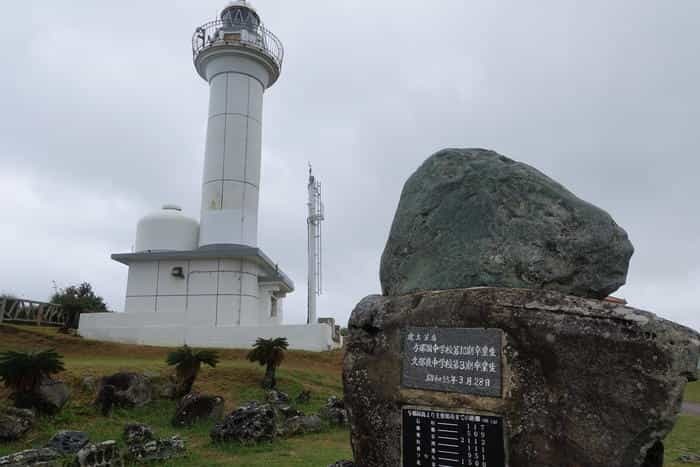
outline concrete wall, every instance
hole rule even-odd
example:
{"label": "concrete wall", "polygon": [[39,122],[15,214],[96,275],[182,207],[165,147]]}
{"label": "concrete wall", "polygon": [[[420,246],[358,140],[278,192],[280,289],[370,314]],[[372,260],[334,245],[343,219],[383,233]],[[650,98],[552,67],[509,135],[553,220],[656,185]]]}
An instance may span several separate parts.
{"label": "concrete wall", "polygon": [[[283,304],[284,294],[280,294],[278,285],[258,284],[259,267],[254,263],[243,260],[208,260],[156,261],[132,263],[129,268],[125,309],[126,313],[183,313],[185,322],[191,327],[281,325],[283,321]],[[185,278],[175,277],[170,273],[174,267],[181,267]],[[273,295],[277,300],[277,315],[271,316],[271,306]]]}
{"label": "concrete wall", "polygon": [[[284,295],[280,295],[278,286],[259,285],[259,325],[282,325],[284,318]],[[273,314],[273,297],[276,298],[276,313]]]}
{"label": "concrete wall", "polygon": [[167,314],[163,313],[106,313],[86,314],[81,316],[79,331],[80,335],[89,339],[144,345],[169,346],[189,345],[199,347],[230,348],[250,348],[258,337],[268,338],[287,337],[291,349],[315,351],[324,351],[339,347],[340,343],[334,342],[332,338],[332,328],[326,324],[306,325],[234,326],[191,326],[186,313],[171,312]]}

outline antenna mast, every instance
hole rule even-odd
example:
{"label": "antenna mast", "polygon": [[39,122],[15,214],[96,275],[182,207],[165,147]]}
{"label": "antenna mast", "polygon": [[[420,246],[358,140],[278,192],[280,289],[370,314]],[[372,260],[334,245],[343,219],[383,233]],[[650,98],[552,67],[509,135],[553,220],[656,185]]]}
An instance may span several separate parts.
{"label": "antenna mast", "polygon": [[321,184],[313,177],[311,164],[309,164],[308,197],[308,216],[307,221],[308,235],[308,309],[307,324],[317,324],[316,303],[316,297],[322,293],[322,232],[321,223],[324,219],[324,208],[321,198]]}

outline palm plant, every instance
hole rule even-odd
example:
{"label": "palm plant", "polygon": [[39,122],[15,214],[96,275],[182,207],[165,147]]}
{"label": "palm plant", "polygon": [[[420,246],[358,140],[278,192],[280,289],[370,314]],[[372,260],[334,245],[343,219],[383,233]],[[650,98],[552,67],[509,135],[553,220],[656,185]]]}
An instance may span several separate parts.
{"label": "palm plant", "polygon": [[248,353],[247,358],[249,361],[258,363],[262,366],[266,366],[266,370],[264,378],[262,382],[262,387],[266,389],[274,389],[276,386],[276,379],[275,374],[277,369],[284,359],[285,351],[288,347],[288,342],[285,337],[270,339],[258,338],[255,343],[252,350]]}
{"label": "palm plant", "polygon": [[190,393],[202,364],[206,364],[213,368],[219,363],[219,357],[217,352],[212,350],[201,350],[193,349],[186,345],[184,345],[167,355],[166,363],[171,366],[175,366],[177,380],[177,384],[175,394],[180,397]]}
{"label": "palm plant", "polygon": [[11,397],[14,401],[16,407],[25,408],[41,408],[36,405],[40,402],[36,396],[38,389],[44,380],[55,374],[65,370],[61,355],[53,349],[43,350],[44,351],[26,352],[7,351],[0,354],[0,379],[12,392]]}

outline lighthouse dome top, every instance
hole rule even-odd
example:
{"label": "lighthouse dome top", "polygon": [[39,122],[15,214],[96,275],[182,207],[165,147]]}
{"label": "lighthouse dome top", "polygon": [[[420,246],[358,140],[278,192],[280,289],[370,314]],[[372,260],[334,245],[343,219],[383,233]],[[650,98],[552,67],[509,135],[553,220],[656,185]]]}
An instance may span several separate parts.
{"label": "lighthouse dome top", "polygon": [[152,251],[185,251],[197,249],[199,230],[199,224],[196,220],[182,215],[182,208],[173,204],[167,204],[162,207],[162,210],[151,213],[138,220],[135,245],[135,252]]}
{"label": "lighthouse dome top", "polygon": [[230,2],[222,11],[220,16],[223,21],[227,15],[242,15],[251,15],[257,19],[259,24],[260,18],[256,10],[251,3],[245,0],[235,0]]}

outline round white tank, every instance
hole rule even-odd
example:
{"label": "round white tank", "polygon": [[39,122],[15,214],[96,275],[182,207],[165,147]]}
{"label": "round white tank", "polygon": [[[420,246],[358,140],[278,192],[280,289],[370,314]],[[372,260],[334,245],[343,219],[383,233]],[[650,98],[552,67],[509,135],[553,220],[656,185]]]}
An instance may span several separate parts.
{"label": "round white tank", "polygon": [[170,205],[164,205],[162,210],[148,215],[139,220],[137,226],[135,248],[135,252],[154,251],[184,251],[198,249],[199,225],[197,221],[182,214],[180,206]]}

